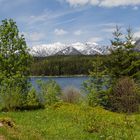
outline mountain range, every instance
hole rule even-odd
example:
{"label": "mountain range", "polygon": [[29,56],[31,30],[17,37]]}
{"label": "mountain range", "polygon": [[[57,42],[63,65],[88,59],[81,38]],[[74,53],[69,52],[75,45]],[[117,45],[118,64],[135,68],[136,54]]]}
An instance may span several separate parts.
{"label": "mountain range", "polygon": [[[30,49],[30,52],[33,56],[38,57],[42,57],[58,55],[92,55],[101,54],[99,55],[109,54],[109,49],[110,49],[113,47],[111,46],[98,45],[97,43],[91,42],[81,43],[79,42],[71,44],[63,44],[59,42],[56,43],[51,44],[47,44],[34,46]],[[139,39],[135,42],[134,42],[136,46],[135,50],[140,51],[140,39]]]}
{"label": "mountain range", "polygon": [[104,46],[96,44],[98,43],[91,42],[81,43],[79,42],[71,44],[63,44],[59,42],[56,43],[52,44],[50,44],[38,45],[33,47],[30,49],[30,53],[34,56],[39,57],[43,57],[57,55],[90,55],[101,54],[99,55],[108,54],[109,52],[109,48],[111,47],[107,46]]}

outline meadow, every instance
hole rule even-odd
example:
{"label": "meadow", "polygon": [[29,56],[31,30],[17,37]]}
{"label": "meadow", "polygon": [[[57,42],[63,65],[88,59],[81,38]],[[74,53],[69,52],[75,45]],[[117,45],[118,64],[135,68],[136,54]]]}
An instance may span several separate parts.
{"label": "meadow", "polygon": [[0,138],[3,140],[140,140],[140,114],[135,114],[131,115],[115,113],[108,111],[100,107],[89,107],[84,105],[77,105],[66,103],[60,102],[41,110],[28,111],[10,112],[4,112],[0,113],[0,122],[3,122],[3,126],[0,127]]}

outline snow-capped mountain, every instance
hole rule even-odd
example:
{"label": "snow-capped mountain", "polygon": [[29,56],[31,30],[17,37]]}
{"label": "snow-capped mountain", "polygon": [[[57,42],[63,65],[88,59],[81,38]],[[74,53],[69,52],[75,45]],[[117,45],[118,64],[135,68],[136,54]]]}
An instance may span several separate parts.
{"label": "snow-capped mountain", "polygon": [[58,42],[53,44],[48,44],[33,46],[30,51],[30,53],[34,56],[38,56],[43,57],[47,56],[60,55],[89,55],[102,54],[100,55],[104,54],[107,54],[108,52],[109,47],[107,46],[101,46],[97,44],[92,42],[82,43],[79,42],[71,44],[63,44]]}
{"label": "snow-capped mountain", "polygon": [[82,55],[79,51],[72,47],[68,47],[66,48],[63,50],[62,50],[55,54],[56,55]]}
{"label": "snow-capped mountain", "polygon": [[59,43],[49,44],[45,44],[34,46],[30,49],[30,53],[34,56],[42,56],[42,57],[54,55],[61,50],[65,49],[67,47],[65,45],[58,42]]}

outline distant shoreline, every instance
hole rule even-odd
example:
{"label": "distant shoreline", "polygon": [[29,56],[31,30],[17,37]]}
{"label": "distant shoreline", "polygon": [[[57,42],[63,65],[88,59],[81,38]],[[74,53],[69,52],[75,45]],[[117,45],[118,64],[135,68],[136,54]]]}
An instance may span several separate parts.
{"label": "distant shoreline", "polygon": [[88,77],[90,75],[61,75],[51,76],[43,75],[45,76],[41,75],[43,76],[30,76],[28,77],[32,78],[38,77],[37,78],[41,77],[39,78],[44,77],[51,77],[56,78],[61,77],[59,78],[70,77]]}

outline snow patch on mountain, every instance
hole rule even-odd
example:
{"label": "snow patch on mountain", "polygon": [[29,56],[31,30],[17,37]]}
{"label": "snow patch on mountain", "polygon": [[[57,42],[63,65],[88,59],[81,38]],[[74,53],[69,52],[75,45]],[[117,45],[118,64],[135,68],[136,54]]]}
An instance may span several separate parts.
{"label": "snow patch on mountain", "polygon": [[55,54],[56,55],[82,55],[78,50],[72,47],[68,47],[66,48],[63,50],[62,50]]}
{"label": "snow patch on mountain", "polygon": [[89,42],[83,43],[78,42],[70,44],[63,44],[59,42],[51,44],[45,44],[34,46],[30,49],[30,53],[34,56],[38,56],[43,57],[47,56],[60,55],[76,55],[80,54],[85,55],[92,55],[99,54],[104,55],[102,54],[107,54],[108,52],[109,47],[107,46],[102,46],[97,44],[93,42]]}

